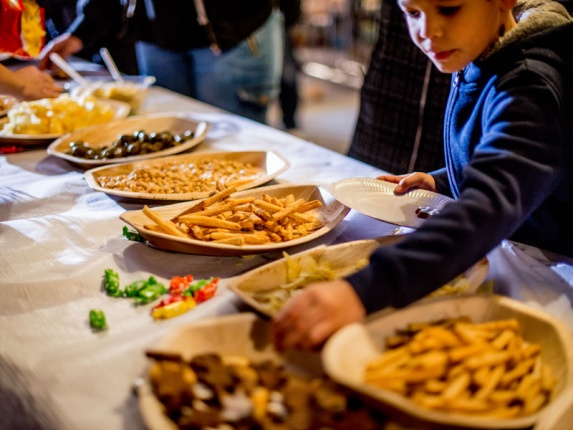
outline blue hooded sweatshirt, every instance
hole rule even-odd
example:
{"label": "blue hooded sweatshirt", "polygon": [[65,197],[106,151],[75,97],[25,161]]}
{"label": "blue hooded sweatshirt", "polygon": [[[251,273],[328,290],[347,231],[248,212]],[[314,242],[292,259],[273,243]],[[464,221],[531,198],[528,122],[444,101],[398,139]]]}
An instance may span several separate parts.
{"label": "blue hooded sweatshirt", "polygon": [[475,61],[453,76],[444,125],[446,168],[432,173],[440,193],[456,198],[397,245],[380,248],[374,252],[367,267],[347,279],[352,285],[369,313],[388,306],[399,307],[404,306],[432,292],[473,265],[507,238],[573,257],[573,47],[573,22],[565,8],[551,0],[530,0],[518,4],[514,12],[518,24]]}

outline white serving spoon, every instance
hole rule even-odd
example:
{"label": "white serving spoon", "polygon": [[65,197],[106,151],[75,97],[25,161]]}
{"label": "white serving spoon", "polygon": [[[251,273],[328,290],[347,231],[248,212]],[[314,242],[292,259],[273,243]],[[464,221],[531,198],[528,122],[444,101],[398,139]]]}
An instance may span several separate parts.
{"label": "white serving spoon", "polygon": [[77,72],[73,68],[69,63],[62,58],[59,54],[55,53],[50,53],[50,60],[59,67],[69,76],[75,81],[79,84],[85,85],[89,82],[85,79]]}
{"label": "white serving spoon", "polygon": [[121,75],[107,48],[102,47],[99,52],[114,81],[123,82],[124,80]]}

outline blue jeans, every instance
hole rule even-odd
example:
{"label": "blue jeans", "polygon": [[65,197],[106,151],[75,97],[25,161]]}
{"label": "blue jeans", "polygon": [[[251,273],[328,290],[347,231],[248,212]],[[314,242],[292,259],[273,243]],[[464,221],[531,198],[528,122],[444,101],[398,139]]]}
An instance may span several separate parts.
{"label": "blue jeans", "polygon": [[158,85],[265,124],[269,102],[278,97],[283,58],[284,32],[281,13],[275,10],[266,22],[248,38],[230,50],[218,55],[214,54],[209,48],[194,49],[183,52],[170,51],[145,42],[138,42],[136,47],[139,67],[142,74],[155,76]]}

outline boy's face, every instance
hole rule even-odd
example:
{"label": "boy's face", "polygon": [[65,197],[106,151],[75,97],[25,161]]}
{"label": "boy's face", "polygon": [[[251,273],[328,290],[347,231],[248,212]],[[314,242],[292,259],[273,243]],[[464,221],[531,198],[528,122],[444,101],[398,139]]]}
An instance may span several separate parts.
{"label": "boy's face", "polygon": [[411,38],[418,47],[427,55],[440,71],[447,73],[453,73],[461,70],[478,57],[499,37],[500,27],[504,25],[507,32],[516,24],[511,15],[511,10],[516,0],[398,0],[398,4],[404,13]]}

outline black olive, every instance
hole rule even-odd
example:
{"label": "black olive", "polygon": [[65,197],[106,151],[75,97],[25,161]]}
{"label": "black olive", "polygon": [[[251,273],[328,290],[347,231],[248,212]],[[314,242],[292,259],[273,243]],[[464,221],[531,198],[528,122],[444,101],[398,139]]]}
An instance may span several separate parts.
{"label": "black olive", "polygon": [[126,152],[126,148],[122,147],[117,147],[113,150],[114,158],[120,158],[124,156]]}
{"label": "black olive", "polygon": [[137,140],[142,143],[145,142],[149,141],[149,137],[148,134],[141,130],[137,136]]}
{"label": "black olive", "polygon": [[84,157],[86,153],[86,149],[85,147],[81,145],[78,145],[71,148],[71,155],[75,156],[76,157],[82,158]]}
{"label": "black olive", "polygon": [[113,142],[112,141],[111,148],[113,149],[122,148],[123,146],[122,142],[117,140]]}
{"label": "black olive", "polygon": [[160,151],[165,148],[164,147],[163,143],[160,141],[153,143],[151,147],[152,152],[156,152]]}
{"label": "black olive", "polygon": [[105,159],[109,158],[113,158],[113,150],[112,150],[108,147],[103,147],[101,151],[101,158]]}
{"label": "black olive", "polygon": [[86,150],[84,158],[89,159],[94,159],[94,158],[96,155],[96,151],[92,148]]}
{"label": "black olive", "polygon": [[149,141],[152,143],[154,143],[161,140],[161,136],[160,133],[153,132],[149,134]]}
{"label": "black olive", "polygon": [[140,155],[148,153],[153,152],[152,148],[152,144],[148,142],[145,142],[141,144],[141,146]]}
{"label": "black olive", "polygon": [[127,144],[132,143],[136,141],[136,136],[135,136],[132,134],[123,134],[118,137],[118,139],[119,141],[127,143]]}
{"label": "black olive", "polygon": [[164,142],[167,141],[172,141],[174,136],[172,132],[168,130],[166,130],[161,133],[162,139]]}
{"label": "black olive", "polygon": [[135,143],[131,143],[127,148],[127,153],[132,156],[134,155],[138,155],[140,153],[141,149],[141,143],[139,142],[133,142]]}

